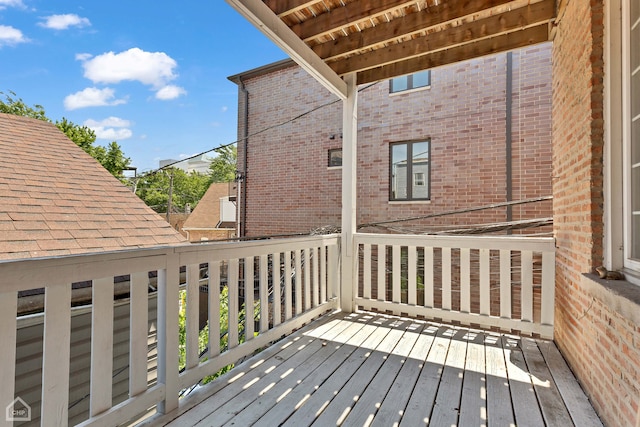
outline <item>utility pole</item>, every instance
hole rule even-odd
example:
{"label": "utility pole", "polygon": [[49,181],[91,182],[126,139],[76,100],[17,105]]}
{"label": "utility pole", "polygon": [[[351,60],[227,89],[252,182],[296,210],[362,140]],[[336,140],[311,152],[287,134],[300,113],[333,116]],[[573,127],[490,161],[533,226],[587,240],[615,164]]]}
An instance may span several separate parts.
{"label": "utility pole", "polygon": [[170,222],[170,215],[172,207],[172,203],[173,183],[173,170],[172,168],[169,177],[169,186],[168,197],[167,208],[166,219],[169,224]]}

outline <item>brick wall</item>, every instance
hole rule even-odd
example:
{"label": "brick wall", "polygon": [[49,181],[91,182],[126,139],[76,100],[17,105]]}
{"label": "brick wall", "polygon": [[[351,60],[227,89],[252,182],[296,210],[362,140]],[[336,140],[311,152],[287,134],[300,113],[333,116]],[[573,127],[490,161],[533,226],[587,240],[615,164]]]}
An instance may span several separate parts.
{"label": "brick wall", "polygon": [[[506,88],[506,53],[431,70],[431,88],[389,96],[388,81],[362,87],[358,102],[358,224],[485,205],[506,201],[506,144],[505,140]],[[297,66],[245,80],[249,94],[249,135],[283,122],[287,123],[249,138],[246,185],[247,203],[246,234],[250,236],[302,232],[324,225],[340,225],[341,169],[327,169],[327,149],[341,147],[341,103]],[[551,46],[546,44],[513,52],[513,200],[551,195]],[[431,201],[426,203],[389,202],[389,143],[427,138],[431,140],[432,171]],[[424,221],[417,225],[472,224],[505,220],[506,208]],[[551,217],[551,202],[544,202],[513,208],[513,219]],[[239,135],[243,134],[243,96],[240,92]],[[292,122],[287,122],[301,113],[334,102]],[[243,168],[243,144],[238,145],[240,169]]]}
{"label": "brick wall", "polygon": [[640,318],[637,314],[639,298],[634,302],[619,293],[626,287],[630,295],[640,295],[636,286],[622,283],[611,284],[611,289],[584,275],[603,262],[603,104],[603,1],[570,1],[558,26],[553,48],[553,159],[554,231],[557,242],[555,333],[556,342],[582,384],[605,424],[612,426],[631,426],[639,423],[640,379]]}

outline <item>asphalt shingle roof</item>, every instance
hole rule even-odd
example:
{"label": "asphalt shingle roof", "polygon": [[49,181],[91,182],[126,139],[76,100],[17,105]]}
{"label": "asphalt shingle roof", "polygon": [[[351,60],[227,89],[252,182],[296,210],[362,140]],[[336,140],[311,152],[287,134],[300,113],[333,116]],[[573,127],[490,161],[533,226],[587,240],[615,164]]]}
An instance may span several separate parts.
{"label": "asphalt shingle roof", "polygon": [[183,229],[196,228],[214,228],[220,222],[220,198],[225,197],[229,195],[229,183],[212,183],[193,211],[183,225]]}
{"label": "asphalt shingle roof", "polygon": [[0,259],[13,259],[54,256],[174,244],[187,242],[180,234],[121,183],[52,124],[39,120],[0,113]]}

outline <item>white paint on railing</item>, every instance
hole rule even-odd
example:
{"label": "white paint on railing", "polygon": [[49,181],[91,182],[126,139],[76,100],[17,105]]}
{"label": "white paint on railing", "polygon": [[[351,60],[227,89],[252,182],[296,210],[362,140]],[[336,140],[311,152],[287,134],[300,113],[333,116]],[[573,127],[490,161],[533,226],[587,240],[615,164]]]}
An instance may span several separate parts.
{"label": "white paint on railing", "polygon": [[114,283],[113,276],[94,280],[92,284],[92,315],[90,393],[90,416],[95,416],[109,409],[112,404],[113,344]]}
{"label": "white paint on railing", "polygon": [[136,272],[131,275],[130,288],[130,334],[129,373],[129,394],[130,398],[137,396],[147,390],[148,358],[148,303],[149,299],[148,294],[148,272]]}
{"label": "white paint on railing", "polygon": [[[358,273],[356,305],[366,309],[388,310],[397,314],[405,314],[439,318],[444,320],[539,335],[548,338],[553,336],[555,257],[554,239],[512,236],[502,237],[475,236],[471,237],[386,235],[376,234],[356,234],[354,250],[361,257],[364,268]],[[534,253],[537,259],[542,258],[542,275],[536,279],[536,295],[540,292],[542,301],[534,306],[534,277],[533,273]],[[377,252],[377,298],[372,298],[373,275],[371,270],[374,246]],[[417,296],[416,283],[419,277],[423,280],[422,302]],[[390,283],[387,279],[387,268],[391,268]],[[472,267],[472,253],[477,263],[477,267]],[[424,267],[419,270],[417,262],[423,263]],[[390,250],[391,256],[390,263],[387,255]]]}

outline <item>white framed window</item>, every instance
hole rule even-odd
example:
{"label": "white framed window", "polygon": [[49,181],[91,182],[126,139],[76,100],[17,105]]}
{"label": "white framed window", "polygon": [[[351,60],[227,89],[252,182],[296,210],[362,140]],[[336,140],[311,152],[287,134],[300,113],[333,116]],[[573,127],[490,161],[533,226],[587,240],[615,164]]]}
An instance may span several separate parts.
{"label": "white framed window", "polygon": [[417,141],[401,142],[390,143],[390,168],[389,172],[390,176],[389,201],[423,201],[430,200],[430,175],[431,171],[430,146],[430,139]]}
{"label": "white framed window", "polygon": [[635,270],[640,271],[640,0],[622,0],[622,33],[621,37],[622,57],[622,147],[623,171],[623,225],[624,267]]}
{"label": "white framed window", "polygon": [[430,70],[424,70],[416,73],[393,78],[389,80],[389,92],[393,94],[394,93],[402,92],[424,87],[429,87],[431,84],[431,74]]}

